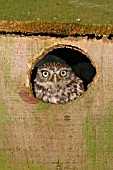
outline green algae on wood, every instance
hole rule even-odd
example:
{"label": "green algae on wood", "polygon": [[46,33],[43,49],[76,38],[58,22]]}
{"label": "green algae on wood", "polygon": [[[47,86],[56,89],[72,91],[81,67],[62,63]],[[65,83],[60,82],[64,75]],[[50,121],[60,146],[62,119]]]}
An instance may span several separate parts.
{"label": "green algae on wood", "polygon": [[[34,170],[50,170],[52,169],[48,167],[50,166],[45,164],[46,163],[42,163],[36,164],[30,163],[28,169],[26,170],[31,170],[29,169]],[[54,168],[53,170],[55,170]]]}
{"label": "green algae on wood", "polygon": [[[47,103],[44,103],[40,101],[41,102],[37,104],[35,110],[35,119],[37,123],[41,124],[42,122],[49,128],[47,129],[54,130],[54,128],[56,124],[56,120],[52,118],[54,117],[53,112],[51,115],[51,106],[52,108],[51,104]],[[43,121],[43,117],[47,117],[44,119]],[[47,118],[48,116],[48,120]]]}
{"label": "green algae on wood", "polygon": [[[8,160],[8,157],[4,150],[0,149],[0,169],[3,170],[19,170],[20,169],[17,162],[16,161],[14,165],[9,158]],[[32,170],[30,169],[35,170],[46,170],[44,169],[49,170],[51,170],[48,165],[46,165],[43,163],[38,164],[34,164],[29,161],[28,165],[27,163],[23,165],[21,165],[21,168],[24,170],[24,169],[27,170]]]}
{"label": "green algae on wood", "polygon": [[13,165],[13,168],[5,153],[1,148],[0,150],[0,169],[3,170],[15,170],[19,169],[15,167]]}
{"label": "green algae on wood", "polygon": [[43,113],[47,113],[50,108],[50,104],[46,103],[44,103],[40,101],[37,105],[36,103],[35,110],[35,119],[37,123],[42,123],[42,115]]}
{"label": "green algae on wood", "polygon": [[6,124],[4,123],[9,123],[10,122],[10,118],[7,112],[7,107],[5,101],[2,99],[0,99],[0,126]]}
{"label": "green algae on wood", "polygon": [[83,132],[85,137],[86,143],[87,155],[89,160],[92,165],[91,170],[94,169],[92,170],[99,168],[100,166],[102,170],[103,169],[105,168],[105,170],[110,169],[110,164],[108,163],[112,161],[113,151],[112,137],[113,131],[113,120],[108,117],[106,117],[108,111],[108,114],[112,114],[113,116],[113,112],[111,110],[107,110],[107,112],[105,114],[105,118],[94,118],[91,116],[86,118],[83,124]]}
{"label": "green algae on wood", "polygon": [[39,111],[45,111],[49,109],[50,108],[50,104],[48,103],[44,103],[40,101],[41,102],[36,105],[36,109],[34,109],[38,112]]}

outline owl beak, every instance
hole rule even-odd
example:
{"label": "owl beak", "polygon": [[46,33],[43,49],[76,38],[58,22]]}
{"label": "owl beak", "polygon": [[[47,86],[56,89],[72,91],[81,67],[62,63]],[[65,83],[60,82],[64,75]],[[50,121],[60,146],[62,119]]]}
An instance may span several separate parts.
{"label": "owl beak", "polygon": [[52,82],[57,83],[58,81],[58,77],[56,75],[55,73],[52,79]]}

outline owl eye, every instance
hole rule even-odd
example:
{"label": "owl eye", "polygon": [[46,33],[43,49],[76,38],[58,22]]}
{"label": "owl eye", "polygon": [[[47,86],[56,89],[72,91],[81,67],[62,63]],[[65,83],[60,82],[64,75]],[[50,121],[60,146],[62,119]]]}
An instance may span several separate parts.
{"label": "owl eye", "polygon": [[49,76],[49,72],[47,71],[42,71],[42,76],[46,78],[47,77]]}
{"label": "owl eye", "polygon": [[67,75],[67,70],[62,70],[61,72],[60,70],[60,75],[63,77]]}

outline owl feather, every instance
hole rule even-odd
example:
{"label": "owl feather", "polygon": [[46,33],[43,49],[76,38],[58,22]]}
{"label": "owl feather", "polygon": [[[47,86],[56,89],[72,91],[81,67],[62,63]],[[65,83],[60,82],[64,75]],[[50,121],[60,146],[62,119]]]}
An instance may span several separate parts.
{"label": "owl feather", "polygon": [[77,98],[77,97],[82,95],[83,94],[85,90],[84,89],[83,81],[73,73],[71,67],[70,67],[64,63],[54,62],[48,62],[42,65],[37,68],[36,78],[34,80],[34,89],[36,97],[37,98],[45,102],[53,103],[57,104],[61,104],[66,103]]}

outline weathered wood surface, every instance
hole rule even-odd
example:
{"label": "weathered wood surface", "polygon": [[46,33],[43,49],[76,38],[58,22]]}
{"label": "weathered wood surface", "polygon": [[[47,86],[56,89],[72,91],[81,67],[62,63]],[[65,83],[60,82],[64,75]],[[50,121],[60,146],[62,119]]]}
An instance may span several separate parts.
{"label": "weathered wood surface", "polygon": [[36,36],[41,35],[45,36],[44,35],[63,37],[68,36],[73,36],[82,35],[80,36],[88,35],[93,37],[96,36],[100,37],[103,36],[111,36],[112,38],[113,32],[113,25],[111,24],[87,24],[67,23],[44,23],[28,21],[0,21],[0,32],[3,34],[8,34],[25,35],[34,35]]}
{"label": "weathered wood surface", "polygon": [[[0,113],[0,170],[14,170],[18,169],[23,170],[57,170],[59,165],[64,170],[113,170],[113,143],[112,145],[113,137],[113,94],[112,90],[113,86],[113,42],[104,38],[100,40],[93,39],[88,41],[87,38],[63,38],[35,37],[23,37],[11,35],[1,35],[0,38]],[[29,79],[31,63],[35,62],[36,58],[41,56],[41,54],[49,48],[54,48],[54,45],[63,44],[75,46],[81,49],[87,53],[96,68],[97,74],[93,81],[89,86],[85,94],[78,99],[65,105],[61,105],[45,104],[40,101],[36,102],[27,92],[29,89]]]}

